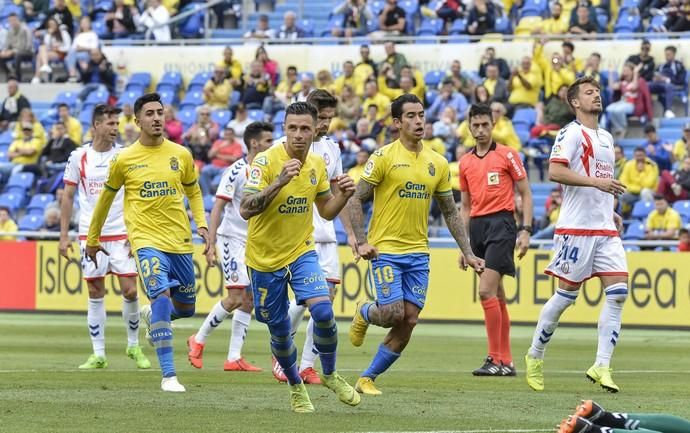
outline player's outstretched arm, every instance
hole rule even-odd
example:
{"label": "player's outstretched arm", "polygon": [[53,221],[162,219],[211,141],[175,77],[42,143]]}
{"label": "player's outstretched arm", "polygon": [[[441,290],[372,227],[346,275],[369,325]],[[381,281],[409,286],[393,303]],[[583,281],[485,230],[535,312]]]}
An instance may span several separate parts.
{"label": "player's outstretched arm", "polygon": [[329,192],[317,197],[315,201],[320,216],[328,220],[333,220],[347,204],[349,199],[355,193],[355,184],[349,176],[345,175],[341,175],[335,178],[335,184],[332,189],[333,193]]}
{"label": "player's outstretched arm", "polygon": [[60,229],[59,252],[64,258],[69,258],[68,251],[72,251],[73,249],[68,233],[72,214],[74,199],[74,195],[77,188],[73,185],[65,183],[63,198],[60,207],[61,214]]}
{"label": "player's outstretched arm", "polygon": [[457,210],[452,194],[448,193],[449,194],[435,195],[435,198],[443,215],[444,219],[449,230],[456,241],[464,257],[465,263],[473,267],[478,272],[482,272],[484,267],[484,261],[475,256],[471,248],[465,225],[460,215]]}
{"label": "player's outstretched arm", "polygon": [[559,162],[551,162],[549,165],[549,180],[560,184],[573,186],[592,187],[596,188],[604,192],[612,194],[617,196],[624,193],[626,189],[625,185],[616,179],[610,178],[598,178],[581,175],[572,170],[564,164]]}

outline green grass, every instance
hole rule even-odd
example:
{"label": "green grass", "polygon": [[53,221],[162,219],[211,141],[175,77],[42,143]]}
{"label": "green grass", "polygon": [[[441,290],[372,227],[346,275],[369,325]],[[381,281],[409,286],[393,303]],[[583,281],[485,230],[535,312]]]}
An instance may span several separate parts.
{"label": "green grass", "polygon": [[[159,392],[159,371],[136,371],[132,361],[124,357],[125,331],[120,317],[108,317],[107,338],[108,370],[81,372],[75,367],[85,360],[91,349],[83,315],[0,314],[0,432],[268,432],[423,431],[520,430],[526,432],[548,431],[583,398],[593,398],[612,410],[632,412],[667,412],[690,418],[687,391],[690,384],[690,332],[624,330],[614,358],[614,377],[623,390],[617,395],[607,394],[584,379],[584,371],[592,364],[596,342],[595,329],[560,328],[548,349],[546,364],[546,392],[532,393],[524,383],[522,357],[530,342],[532,327],[516,327],[513,331],[513,345],[519,373],[517,378],[473,378],[469,372],[480,365],[486,349],[482,326],[420,324],[402,358],[376,382],[385,395],[364,399],[360,407],[352,408],[338,402],[333,394],[323,387],[308,387],[317,413],[299,416],[290,412],[287,387],[272,380],[268,339],[264,324],[252,323],[243,354],[266,370],[262,373],[223,373],[222,365],[227,349],[229,322],[222,325],[207,341],[203,371],[194,370],[186,361],[185,340],[201,322],[201,317],[176,322],[175,345],[178,376],[189,392],[179,396]],[[355,349],[348,343],[346,323],[340,323],[339,370],[353,383],[359,372],[366,368],[384,332],[372,326],[363,347]],[[144,351],[157,366],[154,351],[147,345]],[[297,335],[300,352],[304,334]]]}

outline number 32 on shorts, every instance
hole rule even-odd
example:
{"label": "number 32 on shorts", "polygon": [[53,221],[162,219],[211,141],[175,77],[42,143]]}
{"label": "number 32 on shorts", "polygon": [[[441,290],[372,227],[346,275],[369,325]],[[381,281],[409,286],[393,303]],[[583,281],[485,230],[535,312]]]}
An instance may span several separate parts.
{"label": "number 32 on shorts", "polygon": [[158,275],[160,272],[160,261],[158,257],[151,257],[153,258],[140,260],[141,273],[143,278],[147,278],[152,275]]}

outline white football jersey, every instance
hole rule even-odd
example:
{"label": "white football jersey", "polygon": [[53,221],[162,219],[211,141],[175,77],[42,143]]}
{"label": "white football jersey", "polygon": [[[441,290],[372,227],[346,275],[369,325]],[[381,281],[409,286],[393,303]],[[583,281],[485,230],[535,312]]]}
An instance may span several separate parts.
{"label": "white football jersey", "polygon": [[244,186],[247,180],[247,172],[249,168],[249,164],[245,158],[241,158],[226,169],[223,174],[218,188],[216,193],[216,197],[228,201],[224,208],[224,212],[222,221],[218,228],[217,233],[240,241],[246,244],[248,222],[241,217],[240,212],[240,204],[243,194]]}
{"label": "white football jersey", "polygon": [[[118,144],[106,152],[99,152],[94,150],[89,143],[73,151],[70,156],[66,166],[63,181],[78,188],[78,197],[80,210],[79,233],[80,239],[84,239],[87,234],[95,206],[106,180],[111,159],[123,149]],[[127,233],[124,220],[124,191],[122,187],[117,193],[109,212],[101,233],[101,239],[110,238],[116,237],[122,239],[126,238]]]}
{"label": "white football jersey", "polygon": [[[610,133],[601,128],[596,130],[586,127],[577,121],[573,121],[560,130],[551,151],[550,162],[557,162],[567,164],[570,169],[583,176],[602,178],[613,178],[615,165],[614,150],[614,140]],[[614,196],[592,187],[584,187],[563,185],[563,199],[560,212],[555,231],[556,234],[590,236],[614,236],[618,235],[613,219],[614,205]]]}
{"label": "white football jersey", "polygon": [[[327,170],[327,174],[330,181],[343,174],[340,146],[326,135],[317,142],[313,142],[310,151],[321,156],[324,160]],[[315,243],[328,243],[337,242],[334,225],[333,221],[326,220],[319,215],[317,207],[313,206],[313,220],[314,230],[313,234]],[[286,137],[282,137],[274,141],[274,145],[285,143]]]}

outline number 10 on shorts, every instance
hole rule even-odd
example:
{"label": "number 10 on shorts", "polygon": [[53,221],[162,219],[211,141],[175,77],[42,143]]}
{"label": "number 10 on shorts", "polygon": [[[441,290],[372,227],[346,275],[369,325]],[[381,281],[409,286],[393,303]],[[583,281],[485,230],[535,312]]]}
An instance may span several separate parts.
{"label": "number 10 on shorts", "polygon": [[388,265],[389,266],[378,267],[374,269],[374,273],[377,280],[378,284],[391,283],[394,281],[394,273],[392,267]]}

